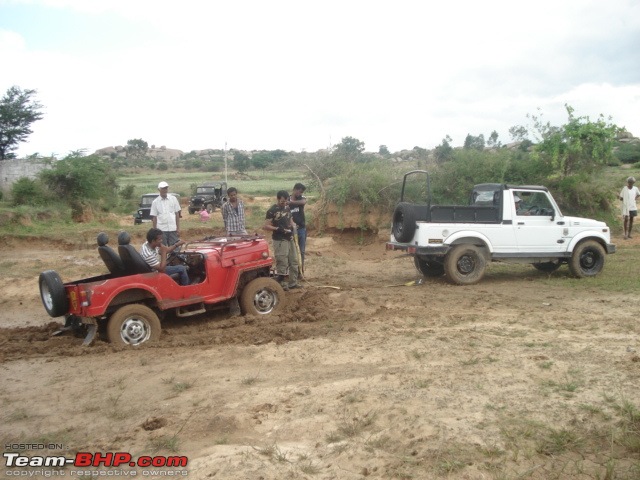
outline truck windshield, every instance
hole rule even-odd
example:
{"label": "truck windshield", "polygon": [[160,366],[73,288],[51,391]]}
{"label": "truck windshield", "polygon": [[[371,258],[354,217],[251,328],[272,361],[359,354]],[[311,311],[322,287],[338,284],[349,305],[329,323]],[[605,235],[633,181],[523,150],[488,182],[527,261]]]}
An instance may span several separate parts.
{"label": "truck windshield", "polygon": [[195,193],[209,195],[214,195],[215,193],[215,188],[207,188],[199,187],[201,188],[197,188],[197,192]]}

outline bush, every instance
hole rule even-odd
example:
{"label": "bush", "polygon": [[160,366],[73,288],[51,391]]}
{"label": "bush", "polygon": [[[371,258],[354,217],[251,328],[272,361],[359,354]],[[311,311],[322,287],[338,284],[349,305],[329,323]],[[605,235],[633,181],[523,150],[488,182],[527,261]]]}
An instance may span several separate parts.
{"label": "bush", "polygon": [[640,144],[620,144],[618,148],[615,150],[614,155],[621,163],[636,163],[640,162]]}
{"label": "bush", "polygon": [[130,184],[129,184],[120,190],[120,195],[123,199],[128,200],[132,199],[134,194],[135,186]]}
{"label": "bush", "polygon": [[553,196],[565,215],[597,216],[604,212],[608,212],[613,211],[614,207],[613,201],[614,199],[609,189],[604,185],[596,184],[588,175],[575,175],[559,179],[551,180],[545,185],[553,191]]}
{"label": "bush", "polygon": [[106,199],[112,198],[116,192],[117,184],[115,175],[110,164],[106,162],[99,157],[94,155],[86,157],[74,154],[67,157],[55,163],[52,169],[42,171],[39,175],[42,181],[56,197],[62,198],[71,203],[75,201]]}
{"label": "bush", "polygon": [[[519,164],[514,165],[512,154],[506,150],[492,151],[480,151],[472,149],[455,151],[452,160],[441,165],[432,176],[432,194],[434,203],[447,204],[466,203],[471,190],[475,184],[484,183],[515,183],[516,178],[524,173],[528,165],[522,160]],[[510,168],[514,177],[510,178]]]}
{"label": "bush", "polygon": [[42,205],[47,203],[47,200],[45,192],[40,183],[35,180],[25,177],[21,177],[12,185],[12,196],[13,204],[17,206],[20,205]]}

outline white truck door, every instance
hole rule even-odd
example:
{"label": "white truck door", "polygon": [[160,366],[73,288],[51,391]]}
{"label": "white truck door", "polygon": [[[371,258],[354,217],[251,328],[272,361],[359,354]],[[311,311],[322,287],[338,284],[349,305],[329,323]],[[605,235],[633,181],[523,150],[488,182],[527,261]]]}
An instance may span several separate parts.
{"label": "white truck door", "polygon": [[546,191],[512,190],[513,196],[514,222],[514,229],[519,253],[526,253],[562,252],[567,249],[562,234],[562,226],[556,223],[559,217],[557,211],[553,220],[554,208]]}

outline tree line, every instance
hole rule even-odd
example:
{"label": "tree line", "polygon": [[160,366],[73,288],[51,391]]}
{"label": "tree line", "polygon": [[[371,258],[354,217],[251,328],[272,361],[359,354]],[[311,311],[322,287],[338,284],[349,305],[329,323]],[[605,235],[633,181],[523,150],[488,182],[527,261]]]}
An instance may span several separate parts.
{"label": "tree line", "polygon": [[[392,154],[385,145],[380,145],[377,153],[365,152],[365,143],[349,135],[329,150],[312,153],[297,153],[280,150],[245,152],[240,150],[191,152],[182,155],[172,163],[172,168],[199,169],[205,171],[220,171],[227,160],[231,169],[242,173],[252,169],[279,168],[301,168],[308,173],[308,182],[336,203],[358,202],[365,209],[373,205],[392,208],[399,195],[399,180],[403,172],[392,160],[409,158],[416,166],[431,170],[434,200],[444,203],[460,202],[474,184],[488,182],[520,184],[543,184],[553,189],[560,204],[578,214],[610,209],[615,198],[596,179],[606,165],[640,162],[640,145],[619,143],[617,138],[624,130],[601,115],[595,121],[585,116],[578,116],[571,106],[566,105],[567,121],[562,125],[553,125],[543,120],[542,116],[528,115],[530,126],[515,125],[508,131],[516,147],[508,148],[501,142],[495,130],[489,136],[468,134],[462,148],[452,148],[452,138],[448,134],[432,151],[416,146],[412,150]],[[77,208],[87,199],[111,197],[117,194],[116,168],[133,167],[166,169],[166,163],[150,156],[148,143],[140,138],[129,140],[121,155],[110,156],[86,155],[81,151],[72,152],[65,158],[55,162],[35,180],[21,179],[14,185],[12,197],[15,204],[46,202],[49,195],[64,199]],[[33,123],[42,118],[42,105],[34,99],[35,91],[11,87],[0,101],[0,160],[14,158],[17,145],[28,137]]]}

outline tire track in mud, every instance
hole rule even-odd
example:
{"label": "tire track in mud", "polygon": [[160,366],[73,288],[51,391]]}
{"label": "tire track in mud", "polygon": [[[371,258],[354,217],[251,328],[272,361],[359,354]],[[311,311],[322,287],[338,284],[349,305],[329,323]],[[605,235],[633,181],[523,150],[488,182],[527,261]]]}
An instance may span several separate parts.
{"label": "tire track in mud", "polygon": [[[168,314],[164,321],[162,333],[159,342],[134,348],[145,349],[149,348],[158,349],[186,347],[210,347],[214,345],[260,345],[273,342],[278,344],[312,337],[336,334],[341,330],[327,324],[331,316],[327,307],[331,301],[326,290],[307,289],[298,293],[289,295],[287,305],[282,313],[265,317],[253,316],[230,317],[225,313],[209,313],[184,320]],[[62,327],[64,322],[52,321],[45,325],[14,328],[0,328],[0,363],[21,359],[36,357],[50,358],[89,355],[98,355],[130,349],[132,347],[118,347],[106,342],[101,334],[91,347],[81,346],[83,336],[68,332],[58,336],[51,335]]]}

